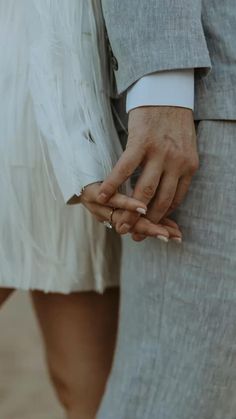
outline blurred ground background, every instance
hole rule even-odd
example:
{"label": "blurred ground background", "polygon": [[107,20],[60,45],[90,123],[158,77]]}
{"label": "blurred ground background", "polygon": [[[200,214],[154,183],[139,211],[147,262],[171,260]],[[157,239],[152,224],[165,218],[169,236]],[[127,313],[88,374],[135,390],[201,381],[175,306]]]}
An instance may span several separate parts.
{"label": "blurred ground background", "polygon": [[64,415],[60,409],[47,375],[44,361],[44,357],[42,345],[36,321],[33,313],[28,295],[25,293],[16,292],[0,310],[0,419],[63,419]]}

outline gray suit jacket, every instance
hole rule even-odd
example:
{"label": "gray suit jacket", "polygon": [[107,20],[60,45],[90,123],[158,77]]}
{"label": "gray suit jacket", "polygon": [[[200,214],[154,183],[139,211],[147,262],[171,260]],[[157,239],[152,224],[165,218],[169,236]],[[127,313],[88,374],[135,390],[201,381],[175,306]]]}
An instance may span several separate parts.
{"label": "gray suit jacket", "polygon": [[115,72],[118,91],[120,93],[124,91],[137,80],[144,75],[152,72],[173,69],[196,68],[196,96],[195,119],[229,119],[236,120],[236,0],[118,0],[102,0],[103,11],[111,47],[111,62]]}

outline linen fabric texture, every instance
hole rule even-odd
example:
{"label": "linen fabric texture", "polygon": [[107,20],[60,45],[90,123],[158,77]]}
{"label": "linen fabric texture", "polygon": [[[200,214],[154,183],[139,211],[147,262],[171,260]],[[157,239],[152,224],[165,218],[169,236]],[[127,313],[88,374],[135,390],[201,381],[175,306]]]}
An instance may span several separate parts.
{"label": "linen fabric texture", "polygon": [[98,415],[98,419],[151,419],[235,419],[236,403],[236,302],[236,224],[235,219],[236,197],[236,173],[235,169],[236,149],[236,122],[210,121],[201,121],[198,127],[198,140],[200,160],[200,168],[193,180],[187,198],[175,213],[173,217],[179,225],[183,234],[184,240],[182,246],[171,241],[167,244],[154,239],[149,239],[137,244],[129,237],[123,238],[123,257],[121,281],[121,303],[119,335],[113,368],[102,405]]}

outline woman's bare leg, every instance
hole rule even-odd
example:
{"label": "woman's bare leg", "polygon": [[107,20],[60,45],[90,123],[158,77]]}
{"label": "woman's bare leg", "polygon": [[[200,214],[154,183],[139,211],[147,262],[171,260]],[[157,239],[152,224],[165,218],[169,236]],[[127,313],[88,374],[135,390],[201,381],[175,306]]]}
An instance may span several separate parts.
{"label": "woman's bare leg", "polygon": [[2,288],[0,288],[0,309],[4,303],[10,296],[14,291],[14,289]]}
{"label": "woman's bare leg", "polygon": [[103,394],[105,386],[111,367],[116,338],[119,297],[119,290],[114,288],[106,292],[102,296],[92,292],[84,293],[74,293],[69,295],[53,294],[45,294],[41,292],[32,292],[32,298],[44,339],[49,370],[59,399],[66,410],[69,419],[94,419]]}

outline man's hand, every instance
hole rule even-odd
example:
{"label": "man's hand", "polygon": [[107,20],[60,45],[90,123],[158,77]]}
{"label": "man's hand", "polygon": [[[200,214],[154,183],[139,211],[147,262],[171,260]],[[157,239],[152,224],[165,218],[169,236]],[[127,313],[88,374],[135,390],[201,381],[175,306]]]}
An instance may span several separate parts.
{"label": "man's hand", "polygon": [[[182,201],[188,190],[192,177],[197,169],[199,164],[196,141],[196,135],[192,110],[184,108],[155,106],[136,108],[129,113],[129,135],[126,149],[111,173],[101,186],[98,199],[104,205],[123,183],[129,178],[137,168],[141,167],[142,171],[134,190],[133,197],[149,205],[148,219],[157,224],[166,213],[175,209]],[[132,229],[139,216],[126,211],[117,226],[117,231],[121,234],[125,234]]]}

